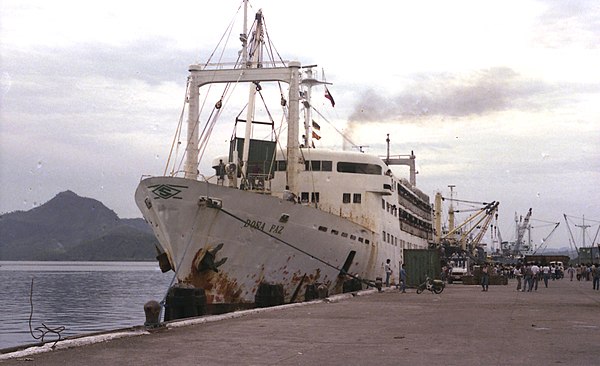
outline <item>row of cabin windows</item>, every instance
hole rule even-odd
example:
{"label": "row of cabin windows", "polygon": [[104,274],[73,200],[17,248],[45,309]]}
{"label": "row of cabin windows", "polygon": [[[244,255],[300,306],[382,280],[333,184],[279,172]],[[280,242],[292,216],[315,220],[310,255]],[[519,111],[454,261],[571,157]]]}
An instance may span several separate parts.
{"label": "row of cabin windows", "polygon": [[395,205],[389,203],[382,199],[382,208],[396,217],[400,216],[400,221],[406,221],[411,223],[415,226],[427,230],[433,226],[431,224],[416,217],[404,210],[400,209]]}
{"label": "row of cabin windows", "polygon": [[426,202],[422,201],[418,196],[415,196],[408,191],[405,187],[398,183],[397,185],[398,195],[407,199],[412,203],[418,207],[426,211],[430,209],[430,205]]}
{"label": "row of cabin windows", "polygon": [[[374,175],[382,175],[382,170],[381,166],[374,164],[347,162],[338,162],[336,165],[337,172]],[[305,170],[310,171],[333,171],[333,161],[307,160],[305,163]],[[287,161],[283,160],[276,160],[274,168],[275,171],[286,171],[287,167]]]}
{"label": "row of cabin windows", "polygon": [[386,233],[386,231],[383,231],[383,235],[382,237],[383,241],[392,245],[397,246],[400,244],[400,247],[404,249],[412,249],[416,248],[416,245],[411,243],[406,242],[405,240],[401,240],[394,236],[389,233]]}
{"label": "row of cabin windows", "polygon": [[393,205],[387,202],[383,199],[382,200],[382,209],[384,209],[388,212],[397,217],[398,209],[396,205]]}
{"label": "row of cabin windows", "polygon": [[[315,203],[320,203],[320,192],[300,192],[300,200],[302,203],[306,203],[310,202]],[[361,204],[362,202],[362,195],[359,193],[344,193],[342,198],[344,204],[352,203]]]}
{"label": "row of cabin windows", "polygon": [[[338,230],[334,229],[331,229],[330,232],[334,235],[339,235],[344,238],[350,237],[350,240],[357,240],[362,243],[366,244],[370,244],[370,240],[362,237],[357,237],[356,235],[345,233],[347,232],[341,232],[341,234]],[[326,232],[328,231],[328,228],[323,226],[319,226],[318,229],[319,231]]]}

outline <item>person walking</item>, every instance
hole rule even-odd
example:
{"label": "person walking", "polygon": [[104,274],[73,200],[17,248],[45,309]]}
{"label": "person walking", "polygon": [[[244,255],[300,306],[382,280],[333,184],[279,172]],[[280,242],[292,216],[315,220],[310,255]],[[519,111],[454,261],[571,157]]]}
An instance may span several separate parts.
{"label": "person walking", "polygon": [[516,277],[517,281],[517,286],[516,290],[519,291],[521,290],[522,284],[522,277],[523,277],[520,264],[517,264],[517,265],[513,271],[513,275]]}
{"label": "person walking", "polygon": [[401,293],[406,293],[406,284],[407,276],[406,271],[404,268],[404,264],[402,264],[400,269],[399,271],[400,287]]}
{"label": "person walking", "polygon": [[548,265],[544,265],[541,270],[545,287],[547,288],[548,287],[548,283],[550,276],[551,270],[549,266]]}
{"label": "person walking", "polygon": [[571,264],[567,270],[568,273],[570,278],[570,281],[573,281],[573,277],[574,277],[575,270]]}
{"label": "person walking", "polygon": [[535,261],[531,267],[532,275],[532,285],[530,289],[531,291],[532,287],[536,292],[538,288],[539,277],[540,273],[540,268],[537,263]]}
{"label": "person walking", "polygon": [[489,285],[489,269],[487,264],[484,264],[482,268],[481,282],[482,290],[483,291],[488,291]]}
{"label": "person walking", "polygon": [[393,271],[392,271],[390,263],[392,261],[389,259],[387,259],[385,264],[384,267],[385,272],[386,276],[386,287],[389,287],[390,285],[390,278],[392,274]]}
{"label": "person walking", "polygon": [[596,290],[600,290],[600,270],[599,265],[594,265],[592,268],[593,285],[593,289]]}
{"label": "person walking", "polygon": [[532,276],[531,265],[526,265],[525,270],[524,278],[524,282],[522,291],[525,292],[525,291],[530,292],[532,287]]}

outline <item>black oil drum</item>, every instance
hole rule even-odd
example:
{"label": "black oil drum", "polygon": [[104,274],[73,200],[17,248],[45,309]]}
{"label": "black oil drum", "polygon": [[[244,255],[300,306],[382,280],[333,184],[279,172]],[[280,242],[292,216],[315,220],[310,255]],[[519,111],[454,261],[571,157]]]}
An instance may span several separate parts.
{"label": "black oil drum", "polygon": [[206,314],[206,298],[204,289],[198,288],[176,287],[175,286],[170,288],[166,299],[164,321],[200,316]]}

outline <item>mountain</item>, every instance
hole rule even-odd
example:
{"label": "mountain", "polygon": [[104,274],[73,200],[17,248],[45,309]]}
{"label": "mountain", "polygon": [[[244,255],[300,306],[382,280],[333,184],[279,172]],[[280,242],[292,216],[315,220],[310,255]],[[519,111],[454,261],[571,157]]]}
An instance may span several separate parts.
{"label": "mountain", "polygon": [[154,260],[157,253],[155,248],[157,241],[147,223],[142,219],[120,219],[116,213],[97,200],[79,196],[70,190],[58,194],[49,201],[28,211],[18,211],[0,215],[0,260],[139,260]]}

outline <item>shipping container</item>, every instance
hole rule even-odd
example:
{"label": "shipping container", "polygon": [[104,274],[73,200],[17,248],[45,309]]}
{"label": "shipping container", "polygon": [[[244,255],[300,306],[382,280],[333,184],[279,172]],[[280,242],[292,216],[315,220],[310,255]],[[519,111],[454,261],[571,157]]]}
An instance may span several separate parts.
{"label": "shipping container", "polygon": [[405,269],[407,273],[407,286],[414,287],[424,282],[427,276],[433,279],[440,279],[441,269],[441,265],[439,251],[435,249],[404,249],[403,254]]}

